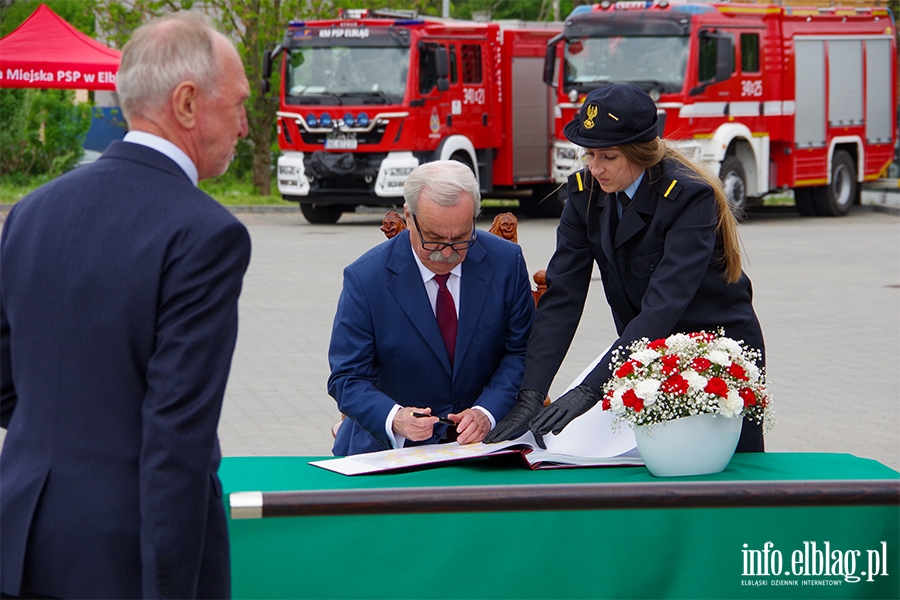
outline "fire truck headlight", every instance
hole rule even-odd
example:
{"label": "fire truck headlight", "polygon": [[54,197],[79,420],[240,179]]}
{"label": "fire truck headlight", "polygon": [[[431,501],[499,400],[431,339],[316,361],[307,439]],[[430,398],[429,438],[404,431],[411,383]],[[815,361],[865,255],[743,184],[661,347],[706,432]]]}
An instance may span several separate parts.
{"label": "fire truck headlight", "polygon": [[677,148],[686,156],[692,160],[700,160],[701,156],[701,150],[699,146],[690,145]]}
{"label": "fire truck headlight", "polygon": [[292,165],[279,165],[278,170],[279,176],[290,177],[295,177],[298,172],[297,167]]}
{"label": "fire truck headlight", "polygon": [[310,114],[306,116],[305,120],[308,126],[311,127],[316,127],[318,121],[315,115],[314,114]]}
{"label": "fire truck headlight", "polygon": [[414,168],[412,167],[390,167],[385,170],[385,176],[383,180],[383,186],[388,189],[393,189],[402,188],[406,180]]}
{"label": "fire truck headlight", "polygon": [[352,113],[347,112],[343,117],[343,124],[349,127],[353,127],[355,120],[352,114]]}
{"label": "fire truck headlight", "polygon": [[557,148],[556,153],[557,159],[568,160],[574,161],[576,157],[576,150],[573,148]]}
{"label": "fire truck headlight", "polygon": [[364,112],[360,112],[356,118],[356,122],[359,127],[366,127],[369,122],[369,116]]}

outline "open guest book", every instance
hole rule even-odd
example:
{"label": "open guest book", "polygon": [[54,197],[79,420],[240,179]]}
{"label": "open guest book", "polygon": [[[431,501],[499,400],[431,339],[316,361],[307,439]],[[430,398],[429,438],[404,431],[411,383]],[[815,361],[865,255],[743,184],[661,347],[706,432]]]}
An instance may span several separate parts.
{"label": "open guest book", "polygon": [[411,447],[357,455],[342,458],[312,461],[309,464],[346,475],[357,475],[392,471],[493,456],[518,455],[522,457],[525,465],[533,469],[613,466],[640,466],[644,464],[637,450],[634,435],[630,428],[623,427],[613,432],[610,414],[598,405],[572,422],[557,436],[551,434],[544,437],[546,450],[540,448],[530,432],[514,440],[491,444],[482,443],[462,445],[455,443]]}

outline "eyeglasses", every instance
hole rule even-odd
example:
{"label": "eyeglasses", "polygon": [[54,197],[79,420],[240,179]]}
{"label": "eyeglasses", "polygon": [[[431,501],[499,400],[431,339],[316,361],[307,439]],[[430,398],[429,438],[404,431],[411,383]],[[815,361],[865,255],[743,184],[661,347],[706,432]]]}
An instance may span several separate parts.
{"label": "eyeglasses", "polygon": [[456,251],[468,249],[475,243],[477,238],[474,219],[473,224],[472,235],[470,239],[464,241],[454,242],[438,242],[426,241],[422,236],[420,227],[415,214],[412,217],[423,249],[430,252],[437,251],[442,251],[446,248],[449,247]]}

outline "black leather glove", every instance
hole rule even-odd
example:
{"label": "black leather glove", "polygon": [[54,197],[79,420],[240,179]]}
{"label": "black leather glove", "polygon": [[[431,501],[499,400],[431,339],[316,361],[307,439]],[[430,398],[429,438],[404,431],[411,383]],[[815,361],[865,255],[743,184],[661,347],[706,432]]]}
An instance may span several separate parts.
{"label": "black leather glove", "polygon": [[517,438],[522,435],[528,430],[530,421],[538,414],[543,406],[543,402],[545,395],[535,390],[525,390],[518,392],[517,401],[508,415],[499,422],[494,428],[483,440],[484,443],[495,443]]}
{"label": "black leather glove", "polygon": [[555,435],[560,433],[570,422],[590,409],[602,398],[601,394],[584,383],[567,392],[546,408],[530,422],[530,428],[543,449],[544,448],[542,436],[551,432]]}

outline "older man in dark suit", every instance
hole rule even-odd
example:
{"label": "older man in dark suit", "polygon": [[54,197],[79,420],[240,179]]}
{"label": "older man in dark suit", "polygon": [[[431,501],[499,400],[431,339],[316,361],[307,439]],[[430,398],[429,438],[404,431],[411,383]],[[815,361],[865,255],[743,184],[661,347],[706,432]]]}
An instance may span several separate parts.
{"label": "older man in dark suit", "polygon": [[479,442],[513,405],[524,368],[525,345],[534,315],[534,304],[520,246],[473,227],[480,208],[479,186],[470,168],[456,161],[437,161],[419,166],[408,178],[404,190],[407,230],[371,250],[345,269],[344,286],[336,311],[329,355],[332,370],[327,389],[347,417],[337,432],[333,450],[336,455],[349,455],[400,447],[454,441],[462,444]]}
{"label": "older man in dark suit", "polygon": [[251,251],[247,229],[196,185],[199,180],[225,172],[239,138],[248,134],[244,103],[250,91],[237,50],[201,14],[179,13],[139,28],[123,51],[117,86],[130,133],[92,165],[81,167],[32,193],[11,211],[2,233],[0,293],[2,424],[8,431],[0,460],[0,589],[7,596],[101,598],[162,597],[230,597],[229,547],[218,469],[220,454],[216,431],[237,332],[237,303]]}

